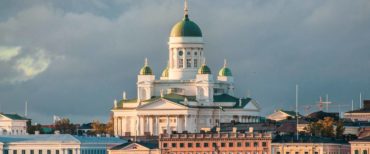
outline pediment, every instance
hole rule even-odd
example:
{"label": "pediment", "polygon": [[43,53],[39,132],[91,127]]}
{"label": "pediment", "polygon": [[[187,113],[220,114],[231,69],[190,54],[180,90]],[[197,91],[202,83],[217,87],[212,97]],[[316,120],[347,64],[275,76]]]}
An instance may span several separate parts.
{"label": "pediment", "polygon": [[252,99],[248,104],[244,106],[244,109],[253,110],[259,110],[260,109],[256,102],[255,103]]}
{"label": "pediment", "polygon": [[189,108],[181,104],[164,99],[159,99],[154,101],[143,105],[138,108],[140,110],[165,110],[182,109],[187,109]]}
{"label": "pediment", "polygon": [[137,143],[132,143],[120,149],[123,150],[140,150],[138,151],[145,150],[150,150],[150,149]]}

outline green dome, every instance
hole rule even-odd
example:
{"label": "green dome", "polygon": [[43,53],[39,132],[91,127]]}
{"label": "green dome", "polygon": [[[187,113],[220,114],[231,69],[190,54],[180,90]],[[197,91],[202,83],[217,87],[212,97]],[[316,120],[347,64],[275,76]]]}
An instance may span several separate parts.
{"label": "green dome", "polygon": [[167,67],[163,70],[162,75],[162,77],[169,77],[169,68]]}
{"label": "green dome", "polygon": [[174,25],[171,31],[170,37],[202,37],[202,33],[201,30],[197,24],[192,21],[188,18],[188,14],[187,16],[186,14],[183,20],[179,22]]}
{"label": "green dome", "polygon": [[219,72],[219,76],[232,76],[232,73],[230,69],[226,67],[225,67],[221,68],[221,70]]}
{"label": "green dome", "polygon": [[152,70],[149,66],[145,65],[147,66],[144,66],[144,67],[140,69],[140,75],[153,75]]}
{"label": "green dome", "polygon": [[198,70],[198,74],[211,74],[211,70],[210,69],[207,65],[203,64]]}

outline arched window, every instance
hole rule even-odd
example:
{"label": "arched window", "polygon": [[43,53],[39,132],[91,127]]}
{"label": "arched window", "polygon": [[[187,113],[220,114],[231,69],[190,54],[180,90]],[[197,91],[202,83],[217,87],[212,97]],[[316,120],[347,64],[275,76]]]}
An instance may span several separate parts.
{"label": "arched window", "polygon": [[363,154],[367,154],[367,150],[363,150]]}
{"label": "arched window", "polygon": [[354,152],[355,154],[359,154],[359,150],[355,150]]}
{"label": "arched window", "polygon": [[183,51],[180,50],[178,53],[179,56],[182,56],[183,55]]}
{"label": "arched window", "polygon": [[205,90],[201,87],[200,86],[198,92],[200,93],[198,94],[200,98],[204,97],[205,95]]}

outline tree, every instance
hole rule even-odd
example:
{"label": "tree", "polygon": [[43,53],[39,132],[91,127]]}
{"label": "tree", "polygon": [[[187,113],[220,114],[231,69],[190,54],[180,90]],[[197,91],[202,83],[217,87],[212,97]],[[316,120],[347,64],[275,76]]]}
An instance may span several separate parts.
{"label": "tree", "polygon": [[92,126],[93,132],[95,135],[98,134],[104,134],[106,133],[106,129],[105,124],[100,123],[100,121],[96,120],[95,119],[92,123]]}
{"label": "tree", "polygon": [[[329,117],[326,117],[322,120],[318,120],[320,121],[310,123],[305,129],[307,131],[311,134],[315,136],[330,137],[340,137],[343,135],[344,129],[343,122],[339,121],[335,121],[333,118]],[[334,127],[334,126],[336,126],[335,130]]]}
{"label": "tree", "polygon": [[114,120],[113,115],[111,115],[109,120],[106,126],[106,134],[114,135]]}
{"label": "tree", "polygon": [[56,121],[54,125],[55,129],[55,130],[59,130],[61,134],[76,134],[76,126],[73,124],[69,122],[71,121],[67,118],[63,118],[63,119]]}

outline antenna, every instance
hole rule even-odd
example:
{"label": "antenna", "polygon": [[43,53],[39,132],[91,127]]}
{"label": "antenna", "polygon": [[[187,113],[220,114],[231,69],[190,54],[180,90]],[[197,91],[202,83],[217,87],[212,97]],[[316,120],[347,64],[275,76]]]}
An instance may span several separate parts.
{"label": "antenna", "polygon": [[296,128],[297,142],[299,139],[298,124],[298,84],[296,84]]}
{"label": "antenna", "polygon": [[359,98],[360,108],[362,108],[362,94],[361,92]]}
{"label": "antenna", "polygon": [[25,105],[25,115],[24,113],[25,117],[27,117],[28,107],[28,102],[26,100]]}
{"label": "antenna", "polygon": [[351,108],[353,112],[354,108],[354,102],[352,98],[352,108]]}

